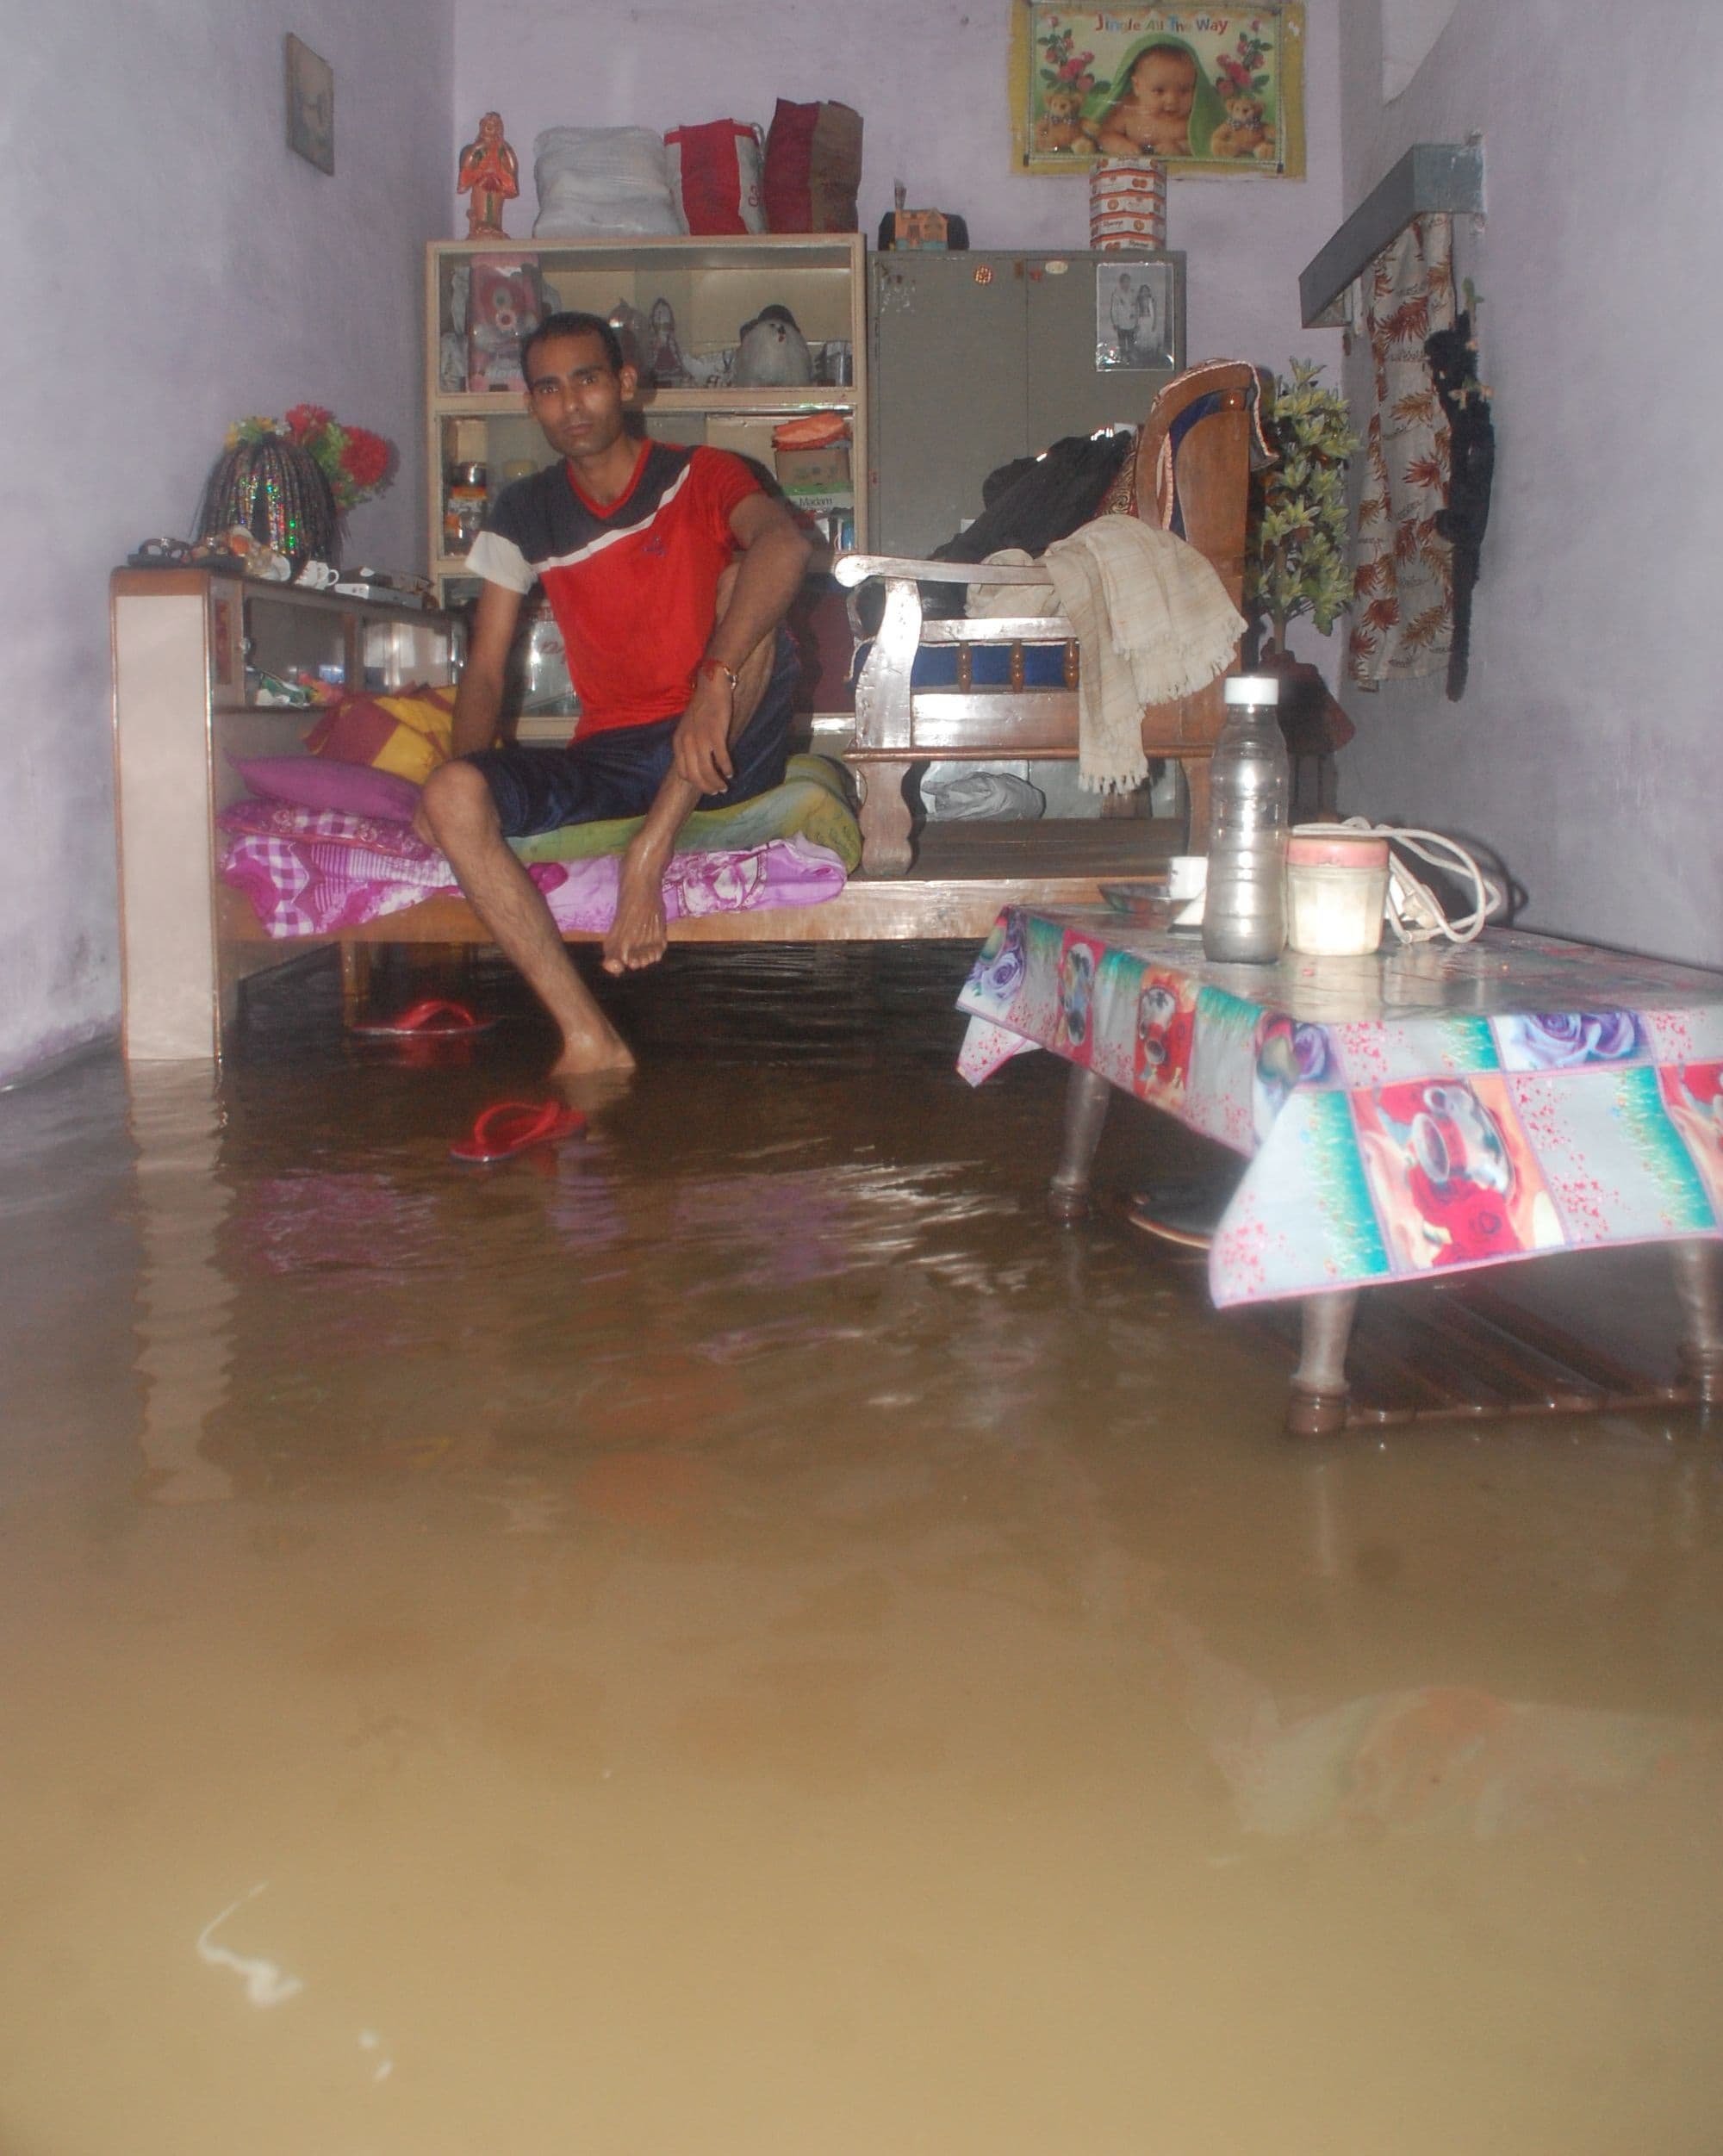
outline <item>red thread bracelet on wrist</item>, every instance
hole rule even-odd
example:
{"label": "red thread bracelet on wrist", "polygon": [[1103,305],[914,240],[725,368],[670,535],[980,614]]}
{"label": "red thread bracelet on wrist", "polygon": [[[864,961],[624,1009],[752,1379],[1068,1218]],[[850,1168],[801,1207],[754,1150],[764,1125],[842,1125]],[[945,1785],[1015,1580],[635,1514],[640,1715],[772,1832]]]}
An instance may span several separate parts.
{"label": "red thread bracelet on wrist", "polygon": [[736,692],[739,685],[737,674],[725,663],[714,658],[708,657],[701,661],[696,669],[696,678],[708,677],[721,674],[726,680],[732,693]]}

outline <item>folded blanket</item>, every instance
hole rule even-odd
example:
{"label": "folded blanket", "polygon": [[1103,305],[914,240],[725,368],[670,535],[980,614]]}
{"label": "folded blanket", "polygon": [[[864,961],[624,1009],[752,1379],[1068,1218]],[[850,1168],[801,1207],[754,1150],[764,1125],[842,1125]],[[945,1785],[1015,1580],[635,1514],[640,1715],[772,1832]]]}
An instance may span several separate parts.
{"label": "folded blanket", "polygon": [[[445,857],[402,822],[248,798],[231,805],[217,818],[227,837],[220,859],[222,879],[244,892],[271,937],[338,933],[457,888]],[[822,755],[795,755],[780,787],[728,809],[696,813],[688,819],[662,883],[669,918],[768,906],[807,906],[837,896],[860,861],[861,842],[841,767]],[[621,854],[644,818],[574,826],[513,842],[562,930],[603,930],[614,915]]]}
{"label": "folded blanket", "polygon": [[[1148,775],[1141,731],[1143,711],[1195,693],[1213,680],[1229,663],[1246,626],[1208,558],[1175,535],[1128,516],[1103,516],[1050,546],[1041,558],[1050,579],[1047,587],[1016,586],[973,592],[970,609],[977,614],[1059,612],[1070,621],[1079,643],[1079,785],[1092,792],[1129,791]],[[1019,564],[1030,559],[1018,550],[1007,550],[988,558]]]}
{"label": "folded blanket", "polygon": [[[308,823],[327,828],[292,836],[243,831],[229,838],[220,858],[222,879],[243,892],[271,937],[335,934],[400,911],[433,894],[454,895],[458,889],[445,857],[410,835],[383,848],[365,842],[341,826],[356,822],[331,812],[297,811]],[[687,853],[674,857],[662,879],[665,909],[669,919],[766,907],[814,905],[840,894],[847,880],[843,863],[825,849],[802,840],[774,840],[756,848]],[[613,854],[567,863],[538,863],[529,869],[560,930],[600,932],[610,926],[617,900],[620,857]]]}
{"label": "folded blanket", "polygon": [[[803,753],[790,756],[782,785],[730,808],[693,812],[675,841],[676,853],[750,849],[775,839],[802,838],[836,854],[851,873],[860,866],[862,844],[842,766],[826,756]],[[624,851],[644,820],[638,817],[572,825],[513,842],[515,852],[527,863],[572,861]]]}
{"label": "folded blanket", "polygon": [[[843,766],[827,756],[803,753],[790,756],[782,785],[728,809],[694,812],[677,837],[676,853],[749,850],[778,839],[804,839],[835,854],[851,873],[860,865],[862,844]],[[358,816],[346,811],[313,811],[287,801],[246,797],[221,812],[219,821],[229,833],[292,838],[312,837],[325,843],[357,845],[414,860],[439,855],[414,836],[410,824],[378,816]],[[581,860],[623,852],[644,820],[638,817],[573,825],[511,842],[518,855],[529,864]]]}

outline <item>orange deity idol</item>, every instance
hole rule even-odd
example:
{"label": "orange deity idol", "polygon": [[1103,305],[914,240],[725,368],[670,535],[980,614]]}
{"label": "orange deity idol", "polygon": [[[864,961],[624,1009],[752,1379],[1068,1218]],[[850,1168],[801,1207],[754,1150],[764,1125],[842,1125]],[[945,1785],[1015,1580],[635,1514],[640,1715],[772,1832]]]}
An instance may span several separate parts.
{"label": "orange deity idol", "polygon": [[506,237],[501,221],[503,203],[519,195],[519,171],[516,155],[505,139],[501,115],[493,110],[482,116],[476,140],[466,146],[460,153],[457,177],[457,192],[470,194],[468,238],[496,239]]}

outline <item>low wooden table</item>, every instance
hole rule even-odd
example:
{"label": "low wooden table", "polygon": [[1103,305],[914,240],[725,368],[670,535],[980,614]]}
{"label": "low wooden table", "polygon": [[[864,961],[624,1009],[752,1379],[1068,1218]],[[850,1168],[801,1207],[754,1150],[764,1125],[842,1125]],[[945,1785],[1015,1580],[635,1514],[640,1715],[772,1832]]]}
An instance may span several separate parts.
{"label": "low wooden table", "polygon": [[1295,1433],[1326,1433],[1347,1420],[1346,1356],[1360,1289],[1584,1248],[1651,1241],[1670,1245],[1683,1311],[1683,1370],[1691,1398],[1723,1402],[1723,976],[1521,933],[1493,932],[1470,946],[1396,947],[1369,959],[1321,961],[1289,955],[1273,967],[1210,965],[1193,935],[1134,927],[1110,913],[1007,908],[995,923],[959,1002],[971,1021],[959,1068],[974,1084],[1023,1050],[1045,1047],[1073,1065],[1052,1210],[1067,1221],[1086,1210],[1091,1166],[1113,1090],[1127,1092],[1247,1157],[1248,1165],[1216,1228],[1208,1261],[1216,1306],[1298,1300],[1303,1336],[1287,1420]]}

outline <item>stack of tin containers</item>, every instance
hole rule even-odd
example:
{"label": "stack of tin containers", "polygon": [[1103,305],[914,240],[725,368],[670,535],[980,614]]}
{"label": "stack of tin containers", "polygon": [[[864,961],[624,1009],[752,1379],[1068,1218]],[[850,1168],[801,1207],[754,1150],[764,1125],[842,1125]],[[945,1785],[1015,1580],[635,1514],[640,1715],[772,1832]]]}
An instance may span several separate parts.
{"label": "stack of tin containers", "polygon": [[1160,159],[1098,158],[1090,168],[1090,238],[1092,249],[1103,252],[1163,248],[1166,243],[1166,168]]}

